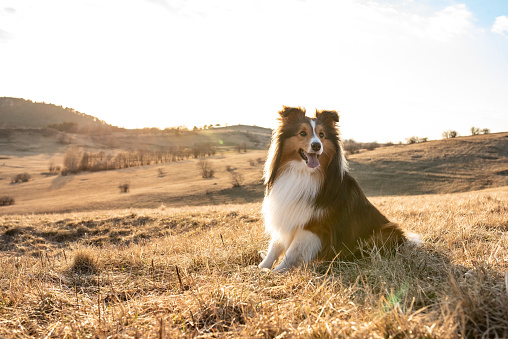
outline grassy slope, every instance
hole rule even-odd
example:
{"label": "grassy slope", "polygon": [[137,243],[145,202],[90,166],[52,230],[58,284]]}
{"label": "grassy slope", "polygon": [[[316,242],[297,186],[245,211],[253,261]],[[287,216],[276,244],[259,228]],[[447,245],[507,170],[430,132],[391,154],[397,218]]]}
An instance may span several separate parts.
{"label": "grassy slope", "polygon": [[98,126],[108,126],[105,122],[98,119],[92,116],[78,112],[71,108],[65,108],[51,104],[34,102],[18,98],[0,97],[0,127],[22,127],[41,128],[51,124],[67,122],[73,122],[83,126],[91,125]]}
{"label": "grassy slope", "polygon": [[[251,151],[247,153],[228,153],[223,156],[219,155],[207,158],[215,170],[215,178],[202,180],[197,159],[192,159],[171,163],[100,172],[85,172],[77,175],[57,176],[42,174],[33,176],[33,180],[26,183],[10,184],[10,180],[5,179],[0,182],[1,187],[5,187],[5,193],[16,198],[15,205],[2,207],[0,213],[19,213],[68,212],[78,210],[92,210],[101,209],[158,207],[162,205],[175,206],[238,203],[258,201],[264,193],[260,181],[262,166],[256,159],[264,157],[265,151]],[[244,187],[232,188],[231,175],[226,169],[227,164],[244,176]],[[25,158],[17,162],[11,161],[11,168],[17,169],[23,165],[31,164]],[[126,182],[130,183],[130,193],[121,194],[118,186]],[[44,155],[33,157],[34,167],[39,159],[47,160]],[[251,160],[256,164],[251,167]],[[158,174],[160,169],[164,175]]]}
{"label": "grassy slope", "polygon": [[288,338],[296,336],[339,337],[454,337],[508,336],[508,295],[505,275],[508,270],[508,188],[469,193],[373,198],[373,202],[393,220],[402,223],[407,230],[419,233],[425,242],[421,248],[403,246],[392,256],[381,259],[374,250],[365,252],[365,258],[354,262],[320,263],[282,275],[260,271],[255,266],[259,261],[258,251],[265,249],[267,243],[259,213],[260,203],[196,208],[125,210],[46,215],[0,216],[0,335],[22,337],[31,336],[76,337],[107,336],[175,337],[213,334],[223,337],[273,337]]}
{"label": "grassy slope", "polygon": [[[0,191],[16,200],[16,205],[0,207],[0,214],[11,213],[56,212],[118,208],[156,208],[163,204],[169,206],[202,205],[214,205],[226,203],[242,203],[259,201],[264,193],[260,180],[262,167],[256,160],[265,158],[266,150],[256,150],[240,154],[228,147],[220,148],[218,154],[210,159],[215,169],[215,179],[201,180],[196,159],[190,159],[185,161],[105,172],[87,173],[65,177],[48,175],[48,163],[53,162],[57,165],[61,164],[67,145],[58,144],[58,135],[48,136],[20,132],[6,145],[0,147]],[[461,192],[508,185],[508,133],[494,134],[428,142],[421,144],[385,147],[351,156],[350,165],[353,174],[369,196],[404,195]],[[85,150],[97,152],[113,142],[123,148],[115,148],[111,151],[137,149],[141,146],[150,149],[180,142],[192,145],[196,141],[192,137],[142,136],[138,138],[123,136],[107,136],[96,139],[76,135],[73,144]],[[249,139],[244,136],[246,131],[253,135],[260,132],[260,140],[267,140],[266,130],[247,126],[237,126],[201,132],[199,136],[218,144],[218,140],[233,143]],[[228,164],[244,175],[245,179],[244,187],[232,190],[230,174],[225,170]],[[23,172],[28,172],[34,180],[19,184],[10,184],[10,177]],[[119,194],[118,184],[129,182],[132,190],[129,194]],[[161,177],[157,174],[159,167],[166,174]],[[256,162],[255,166],[250,165],[251,160]]]}
{"label": "grassy slope", "polygon": [[[94,137],[73,134],[71,146],[58,143],[61,133],[49,135],[32,131],[17,131],[7,139],[0,138],[0,195],[12,196],[17,203],[12,206],[3,206],[0,213],[35,213],[134,207],[158,207],[162,204],[177,206],[189,204],[208,204],[252,202],[261,198],[264,190],[260,185],[261,167],[257,160],[265,158],[266,150],[250,150],[246,153],[239,154],[232,145],[246,143],[251,147],[255,147],[253,140],[260,140],[258,147],[264,149],[269,139],[269,130],[250,126],[233,126],[203,131],[197,134],[177,136],[171,135],[150,135],[130,136],[125,133]],[[108,154],[122,151],[146,149],[150,150],[179,145],[191,146],[200,142],[211,142],[219,146],[217,155],[208,158],[215,170],[215,178],[208,180],[202,180],[197,165],[197,160],[191,158],[184,161],[111,171],[90,173],[88,172],[66,177],[50,175],[48,171],[49,164],[62,165],[64,155],[68,147],[78,146],[84,151],[98,152],[104,149]],[[231,175],[226,169],[227,164],[241,173],[245,178],[244,187],[231,191]],[[11,177],[24,172],[29,173],[33,179],[26,183],[11,184]],[[119,193],[118,184],[130,182],[131,193],[123,195]],[[251,160],[255,162],[255,166],[250,165]],[[164,173],[159,175],[159,168]]]}
{"label": "grassy slope", "polygon": [[508,133],[500,133],[456,138],[409,145],[397,145],[379,148],[373,151],[365,152],[351,156],[350,165],[352,171],[364,188],[368,195],[395,195],[448,193],[469,191],[508,185]]}

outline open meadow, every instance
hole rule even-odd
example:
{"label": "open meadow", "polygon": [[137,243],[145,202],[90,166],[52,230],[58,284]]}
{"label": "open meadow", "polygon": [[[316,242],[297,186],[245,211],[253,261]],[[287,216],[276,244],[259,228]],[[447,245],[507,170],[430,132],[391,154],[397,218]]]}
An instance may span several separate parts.
{"label": "open meadow", "polygon": [[[268,237],[264,233],[260,210],[263,193],[261,170],[266,151],[261,149],[240,153],[230,149],[205,158],[216,169],[212,178],[202,178],[198,159],[191,158],[173,162],[63,176],[46,173],[49,162],[60,164],[68,147],[52,143],[44,149],[0,153],[0,194],[15,197],[15,204],[0,207],[0,336],[56,338],[115,337],[164,338],[195,337],[243,337],[282,338],[304,337],[357,338],[473,338],[508,337],[508,231],[507,138],[505,134],[386,147],[350,156],[352,174],[357,177],[372,201],[390,220],[400,223],[404,229],[419,234],[424,242],[419,248],[404,244],[393,254],[381,258],[377,248],[365,248],[362,259],[351,262],[318,262],[282,275],[259,270],[260,252],[266,248]],[[28,182],[10,183],[11,176],[26,171],[32,176]],[[241,185],[233,188],[232,173],[242,173]],[[130,191],[122,194],[118,186],[128,181]],[[51,152],[44,151],[50,147],[58,147]]]}
{"label": "open meadow", "polygon": [[9,215],[1,217],[0,334],[9,337],[211,337],[309,337],[404,338],[507,337],[508,330],[508,188],[478,192],[404,197],[378,197],[371,199],[390,219],[398,221],[408,230],[419,233],[425,242],[421,247],[402,246],[391,256],[381,258],[376,249],[366,249],[364,258],[354,262],[323,262],[281,275],[258,270],[259,251],[265,248],[268,240],[264,234],[258,203],[222,206],[116,210],[58,214],[26,215]]}

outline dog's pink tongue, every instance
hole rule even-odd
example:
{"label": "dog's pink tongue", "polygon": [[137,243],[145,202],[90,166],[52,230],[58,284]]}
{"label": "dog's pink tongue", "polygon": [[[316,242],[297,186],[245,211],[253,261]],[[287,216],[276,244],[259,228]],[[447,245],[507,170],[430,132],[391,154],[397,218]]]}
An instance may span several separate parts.
{"label": "dog's pink tongue", "polygon": [[308,163],[307,161],[307,166],[310,168],[315,168],[319,166],[320,165],[318,159],[318,158],[316,153],[307,153]]}

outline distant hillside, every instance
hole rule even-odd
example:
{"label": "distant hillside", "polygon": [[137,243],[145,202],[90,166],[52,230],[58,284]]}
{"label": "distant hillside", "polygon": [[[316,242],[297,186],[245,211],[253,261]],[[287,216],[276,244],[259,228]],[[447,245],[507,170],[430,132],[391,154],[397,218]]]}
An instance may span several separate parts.
{"label": "distant hillside", "polygon": [[33,102],[32,101],[18,98],[0,97],[0,128],[14,127],[29,128],[42,128],[52,124],[58,124],[66,122],[75,123],[80,127],[89,126],[108,126],[107,123],[95,117],[76,111],[71,108],[66,108],[52,104]]}
{"label": "distant hillside", "polygon": [[455,138],[408,145],[397,145],[384,147],[350,156],[349,161],[352,175],[357,178],[360,184],[368,195],[403,195],[445,193],[462,192],[504,186],[508,186],[508,132]]}

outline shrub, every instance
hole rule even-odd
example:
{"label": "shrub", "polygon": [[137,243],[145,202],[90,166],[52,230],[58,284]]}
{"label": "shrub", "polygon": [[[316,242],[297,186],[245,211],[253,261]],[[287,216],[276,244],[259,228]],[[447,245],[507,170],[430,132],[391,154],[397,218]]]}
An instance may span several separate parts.
{"label": "shrub", "polygon": [[90,169],[89,164],[89,156],[87,152],[84,152],[79,163],[78,170],[81,171],[86,171]]}
{"label": "shrub", "polygon": [[247,153],[247,145],[245,141],[244,143],[240,144],[237,145],[237,149],[238,153],[242,153],[242,151],[245,153]]}
{"label": "shrub", "polygon": [[364,148],[370,151],[375,149],[379,147],[380,147],[379,143],[375,142],[369,142],[371,143],[367,143],[363,144],[363,148]]}
{"label": "shrub", "polygon": [[256,163],[254,159],[253,159],[249,160],[249,162],[250,166],[255,167],[256,165]]}
{"label": "shrub", "polygon": [[17,174],[17,175],[11,178],[11,183],[26,182],[28,182],[31,178],[31,176],[27,173],[20,173],[22,174]]}
{"label": "shrub", "polygon": [[231,165],[227,165],[226,167],[226,171],[230,172],[234,171],[234,170]]}
{"label": "shrub", "polygon": [[67,132],[74,133],[78,132],[78,124],[74,122],[63,122],[61,123],[57,123],[46,126],[49,128],[63,132]]}
{"label": "shrub", "polygon": [[72,142],[72,136],[70,136],[62,132],[58,138],[58,142],[61,144],[71,144]]}
{"label": "shrub", "polygon": [[54,166],[56,165],[52,162],[50,162],[49,166],[48,170],[49,168],[49,173],[52,174],[58,174],[60,171],[60,166]]}
{"label": "shrub", "polygon": [[13,204],[15,203],[14,198],[13,198],[9,196],[3,196],[1,197],[0,198],[0,206],[14,205]]}
{"label": "shrub", "polygon": [[489,128],[485,128],[480,131],[484,134],[490,134],[490,129]]}
{"label": "shrub", "polygon": [[120,192],[123,193],[128,193],[130,188],[130,184],[128,183],[124,183],[117,186],[120,188]]}
{"label": "shrub", "polygon": [[351,139],[344,141],[344,150],[350,154],[354,154],[359,152],[360,149],[360,145],[352,139]]}
{"label": "shrub", "polygon": [[79,170],[80,163],[82,156],[81,152],[78,148],[74,147],[69,147],[64,157],[64,165],[67,169],[68,173],[77,173]]}
{"label": "shrub", "polygon": [[412,136],[412,137],[406,139],[407,144],[411,144],[427,142],[428,141],[428,137],[420,138],[416,136]]}
{"label": "shrub", "polygon": [[471,130],[471,135],[479,135],[480,133],[480,128],[476,127],[472,126],[474,127],[471,127],[470,132]]}
{"label": "shrub", "polygon": [[213,169],[211,164],[208,160],[204,159],[200,159],[197,164],[199,169],[200,169],[202,177],[205,178],[213,178],[214,176],[214,169]]}
{"label": "shrub", "polygon": [[231,173],[230,171],[231,177],[231,182],[234,188],[235,187],[239,187],[243,184],[244,178],[242,174],[238,172],[232,171]]}
{"label": "shrub", "polygon": [[93,274],[99,272],[99,265],[94,255],[92,250],[86,250],[82,249],[78,250],[74,257],[71,267],[70,267],[73,272],[79,274]]}
{"label": "shrub", "polygon": [[445,131],[442,133],[442,137],[446,139],[447,138],[454,138],[458,136],[458,132],[453,130],[447,130],[449,131]]}

